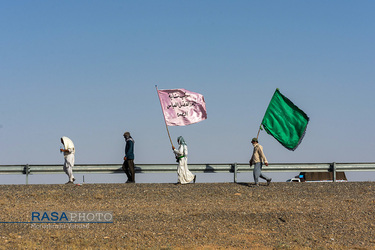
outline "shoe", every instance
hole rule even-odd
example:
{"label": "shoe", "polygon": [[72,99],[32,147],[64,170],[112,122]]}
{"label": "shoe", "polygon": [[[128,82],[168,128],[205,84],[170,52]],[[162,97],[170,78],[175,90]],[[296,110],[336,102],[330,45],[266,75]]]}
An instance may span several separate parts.
{"label": "shoe", "polygon": [[75,180],[75,178],[73,178],[72,181],[73,183]]}
{"label": "shoe", "polygon": [[196,176],[195,174],[193,181],[194,185],[196,182]]}
{"label": "shoe", "polygon": [[272,180],[272,179],[271,177],[268,181],[267,179],[267,186],[269,186]]}
{"label": "shoe", "polygon": [[135,181],[133,181],[127,180],[126,183],[135,183]]}
{"label": "shoe", "polygon": [[64,183],[67,184],[75,184],[71,181],[66,182],[68,183]]}

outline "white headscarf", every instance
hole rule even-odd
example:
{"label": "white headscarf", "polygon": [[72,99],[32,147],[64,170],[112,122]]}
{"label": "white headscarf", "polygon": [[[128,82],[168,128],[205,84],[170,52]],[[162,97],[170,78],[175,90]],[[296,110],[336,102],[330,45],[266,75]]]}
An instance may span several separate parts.
{"label": "white headscarf", "polygon": [[187,145],[183,137],[181,136],[180,135],[177,139],[179,145]]}
{"label": "white headscarf", "polygon": [[75,154],[75,148],[73,143],[72,140],[67,137],[63,136],[61,139],[63,140],[64,148],[66,150],[71,149],[73,154],[74,152]]}

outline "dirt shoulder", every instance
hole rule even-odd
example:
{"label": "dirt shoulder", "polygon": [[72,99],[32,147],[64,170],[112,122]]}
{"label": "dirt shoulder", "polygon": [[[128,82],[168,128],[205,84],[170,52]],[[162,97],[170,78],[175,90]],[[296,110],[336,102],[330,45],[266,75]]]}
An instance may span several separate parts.
{"label": "dirt shoulder", "polygon": [[227,248],[269,248],[299,248],[349,249],[357,248],[370,249],[375,248],[375,184],[371,182],[354,182],[350,183],[273,183],[269,186],[256,187],[245,183],[219,183],[179,185],[169,184],[88,184],[80,186],[70,185],[0,185],[1,222],[31,222],[31,213],[37,211],[54,211],[58,212],[71,211],[113,211],[113,223],[106,224],[6,223],[0,223],[0,249],[17,248],[65,248],[72,249],[93,248],[97,249],[118,248],[172,248],[222,249]]}

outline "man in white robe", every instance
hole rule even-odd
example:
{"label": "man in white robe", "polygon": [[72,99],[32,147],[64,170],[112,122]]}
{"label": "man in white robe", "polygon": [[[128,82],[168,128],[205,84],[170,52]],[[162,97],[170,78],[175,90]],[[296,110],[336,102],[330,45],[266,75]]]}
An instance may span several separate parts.
{"label": "man in white robe", "polygon": [[179,136],[177,140],[178,144],[179,144],[179,148],[177,150],[173,145],[172,148],[176,156],[177,162],[179,163],[177,171],[178,177],[178,184],[185,184],[189,183],[193,181],[195,183],[196,179],[196,175],[192,174],[189,170],[187,164],[187,159],[188,151],[186,143],[183,137]]}
{"label": "man in white robe", "polygon": [[65,184],[73,184],[75,180],[72,169],[73,169],[74,165],[75,157],[75,148],[73,143],[72,140],[67,137],[63,136],[61,139],[61,142],[64,146],[64,148],[59,150],[64,153],[64,166],[63,168],[65,172],[68,176],[69,177],[69,181]]}

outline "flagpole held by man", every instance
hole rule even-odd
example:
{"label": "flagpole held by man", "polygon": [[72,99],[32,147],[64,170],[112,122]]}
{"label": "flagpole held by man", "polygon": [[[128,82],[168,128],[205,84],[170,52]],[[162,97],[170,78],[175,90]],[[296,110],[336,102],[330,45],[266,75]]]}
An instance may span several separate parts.
{"label": "flagpole held by man", "polygon": [[160,94],[157,86],[156,84],[155,86],[158,96],[162,110],[163,114],[164,121],[165,123],[166,129],[170,142],[172,146],[173,147],[174,147],[173,144],[170,134],[168,127],[167,121],[165,117],[163,106],[161,96],[160,98]]}

